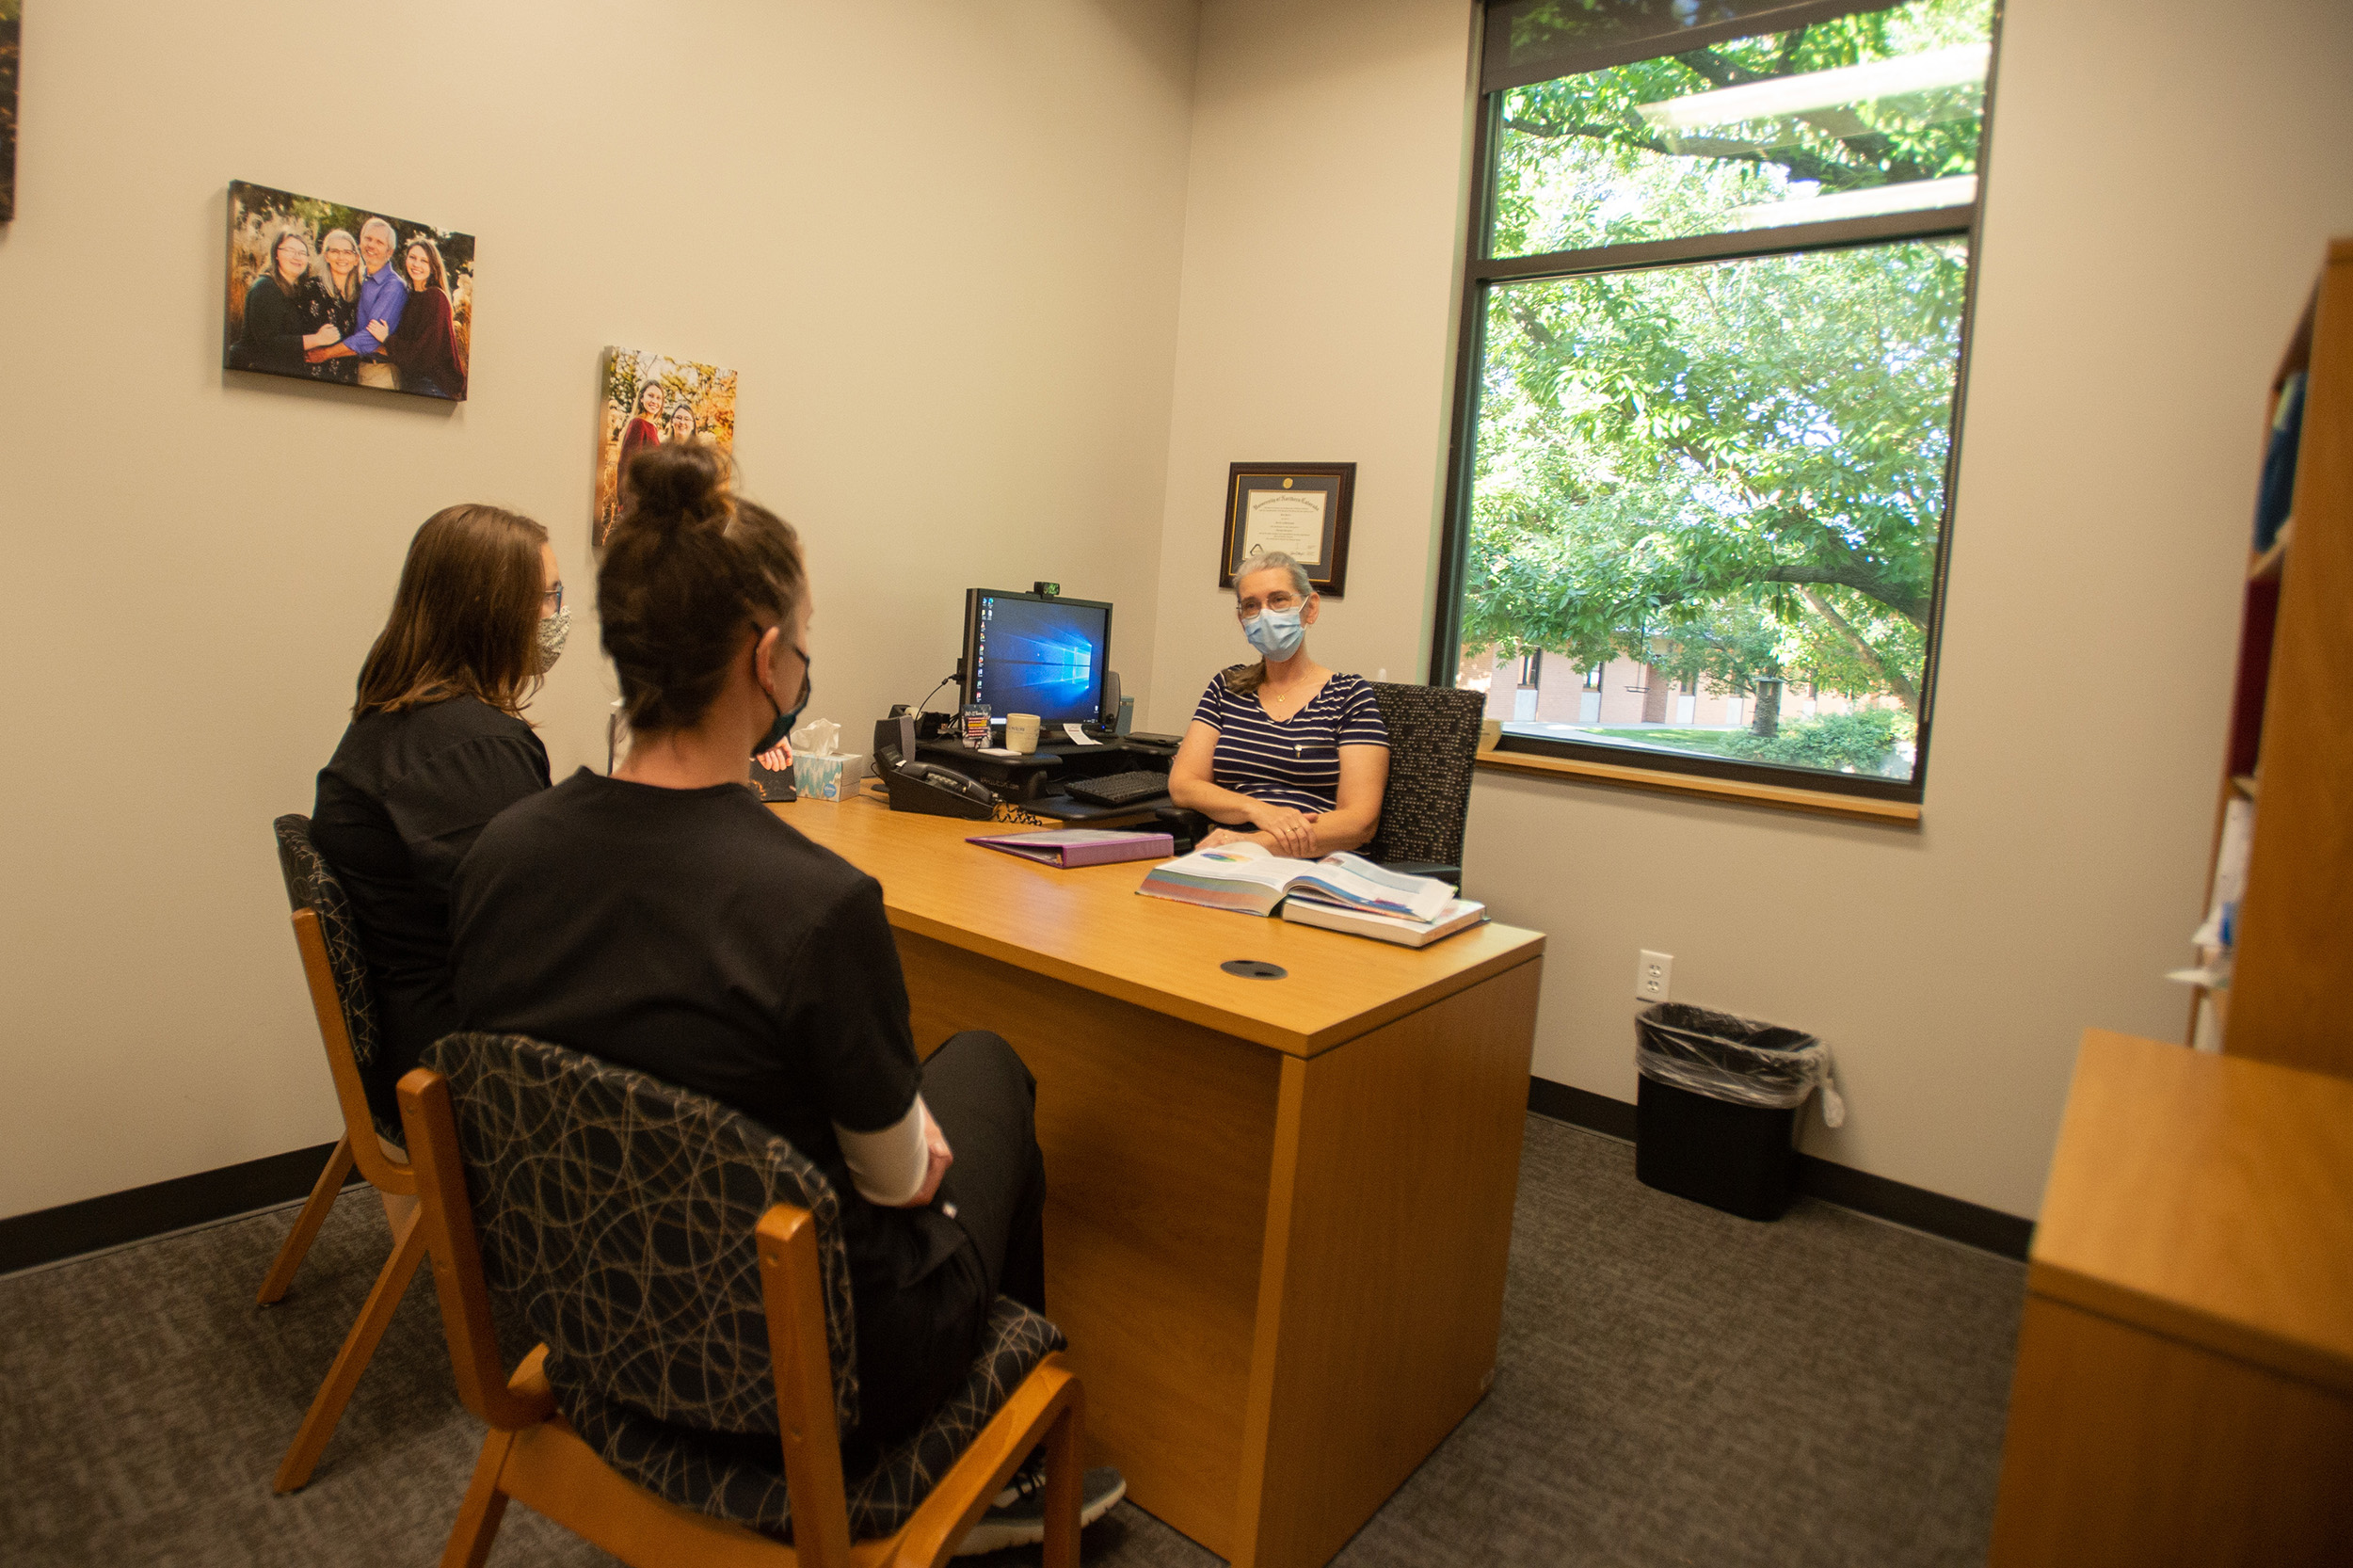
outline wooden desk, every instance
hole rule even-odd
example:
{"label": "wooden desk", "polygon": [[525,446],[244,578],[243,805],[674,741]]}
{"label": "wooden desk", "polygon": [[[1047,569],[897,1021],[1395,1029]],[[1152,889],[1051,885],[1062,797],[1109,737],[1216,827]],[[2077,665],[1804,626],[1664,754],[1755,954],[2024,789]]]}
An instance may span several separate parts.
{"label": "wooden desk", "polygon": [[2353,1561],[2353,1082],[2096,1030],[2084,1037],[2033,1249],[1991,1559],[1996,1568],[2169,1564],[2274,1568]]}
{"label": "wooden desk", "polygon": [[[1039,1080],[1038,1130],[1048,1166],[1048,1304],[1088,1387],[1088,1432],[1100,1461],[1121,1466],[1136,1503],[1218,1554],[1248,1568],[1305,1568],[1326,1561],[1476,1403],[1493,1378],[1544,944],[1541,935],[1492,924],[1416,952],[1334,933],[1136,896],[1142,863],[1059,871],[963,843],[987,824],[900,814],[862,799],[775,807],[784,820],[879,879],[906,974],[919,1045],[929,1050],[963,1028],[993,1029],[1014,1044]],[[1283,965],[1288,980],[1238,979],[1217,966],[1241,956]]]}

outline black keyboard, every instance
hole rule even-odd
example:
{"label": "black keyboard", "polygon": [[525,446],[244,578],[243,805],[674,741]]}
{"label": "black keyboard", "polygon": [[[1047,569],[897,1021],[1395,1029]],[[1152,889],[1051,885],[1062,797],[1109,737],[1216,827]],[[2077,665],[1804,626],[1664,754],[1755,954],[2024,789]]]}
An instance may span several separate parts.
{"label": "black keyboard", "polygon": [[1071,781],[1065,787],[1067,794],[1076,800],[1106,807],[1123,806],[1161,795],[1167,792],[1168,776],[1163,773],[1133,771]]}

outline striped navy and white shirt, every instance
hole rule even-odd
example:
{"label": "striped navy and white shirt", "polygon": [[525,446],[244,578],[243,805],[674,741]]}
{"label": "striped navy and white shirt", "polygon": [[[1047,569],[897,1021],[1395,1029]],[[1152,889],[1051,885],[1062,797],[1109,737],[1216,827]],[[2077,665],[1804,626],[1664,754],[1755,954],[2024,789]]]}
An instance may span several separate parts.
{"label": "striped navy and white shirt", "polygon": [[1335,811],[1340,773],[1339,747],[1358,745],[1389,746],[1388,735],[1369,683],[1357,675],[1333,674],[1292,718],[1279,723],[1270,717],[1255,694],[1240,695],[1227,688],[1223,674],[1210,679],[1193,717],[1220,732],[1212,765],[1212,782],[1222,788],[1309,813]]}

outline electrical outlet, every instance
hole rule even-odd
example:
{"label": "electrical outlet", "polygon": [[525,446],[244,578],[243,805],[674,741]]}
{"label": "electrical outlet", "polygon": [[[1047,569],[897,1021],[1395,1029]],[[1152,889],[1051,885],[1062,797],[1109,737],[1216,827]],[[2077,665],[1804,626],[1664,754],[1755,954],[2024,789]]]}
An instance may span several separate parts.
{"label": "electrical outlet", "polygon": [[1673,955],[1643,949],[1639,955],[1637,992],[1638,999],[1647,1003],[1664,1002],[1671,1000]]}

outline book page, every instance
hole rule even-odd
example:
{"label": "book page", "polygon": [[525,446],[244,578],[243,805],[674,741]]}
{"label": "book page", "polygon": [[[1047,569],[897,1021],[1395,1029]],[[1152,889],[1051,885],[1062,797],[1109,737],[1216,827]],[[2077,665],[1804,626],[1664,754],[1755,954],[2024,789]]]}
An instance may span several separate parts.
{"label": "book page", "polygon": [[1408,915],[1419,921],[1431,921],[1454,896],[1453,890],[1438,880],[1394,873],[1354,856],[1339,854],[1310,866],[1294,880],[1296,896],[1320,897],[1350,907],[1368,908]]}
{"label": "book page", "polygon": [[1314,863],[1274,856],[1258,844],[1245,840],[1209,848],[1155,866],[1155,871],[1215,880],[1241,881],[1282,891],[1297,875],[1317,870]]}

